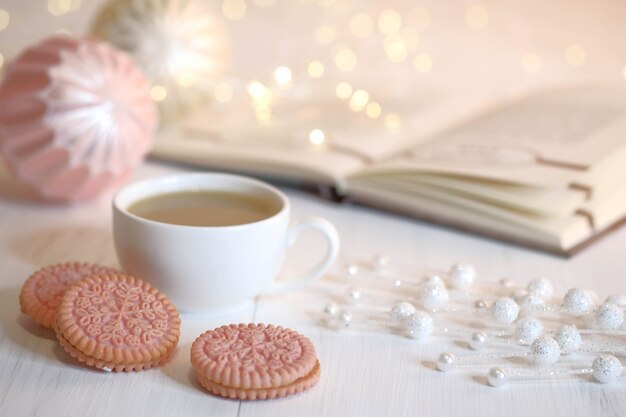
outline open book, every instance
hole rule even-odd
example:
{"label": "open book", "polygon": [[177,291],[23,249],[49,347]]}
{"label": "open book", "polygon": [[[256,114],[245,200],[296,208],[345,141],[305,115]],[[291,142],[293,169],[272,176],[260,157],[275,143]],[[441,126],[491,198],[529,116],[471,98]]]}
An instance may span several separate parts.
{"label": "open book", "polygon": [[[580,86],[541,91],[478,109],[451,102],[441,102],[414,112],[400,110],[401,123],[397,126],[384,126],[354,119],[344,123],[336,117],[335,103],[309,103],[308,107],[292,109],[286,123],[263,127],[246,116],[245,108],[210,106],[191,116],[179,128],[161,131],[152,154],[157,158],[332,187],[336,194],[353,201],[551,252],[570,254],[626,218],[626,95],[624,89]],[[306,132],[315,120],[326,120],[333,120],[325,129],[327,140],[321,145],[312,145],[292,133],[299,128]],[[303,123],[293,126],[288,123],[300,119]],[[323,109],[327,114],[308,114]]]}

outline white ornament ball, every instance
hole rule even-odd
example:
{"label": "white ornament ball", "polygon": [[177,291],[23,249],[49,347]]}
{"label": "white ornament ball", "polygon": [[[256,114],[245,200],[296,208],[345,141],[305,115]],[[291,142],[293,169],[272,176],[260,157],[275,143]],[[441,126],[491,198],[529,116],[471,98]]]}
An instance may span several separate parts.
{"label": "white ornament ball", "polygon": [[422,280],[422,284],[431,285],[439,285],[445,287],[446,285],[444,280],[438,275],[430,275],[428,276]]}
{"label": "white ornament ball", "polygon": [[396,304],[391,308],[390,313],[391,324],[395,326],[400,326],[404,324],[411,314],[415,313],[416,309],[412,303],[406,302],[401,302]]}
{"label": "white ornament ball", "polygon": [[95,35],[128,52],[145,72],[158,92],[153,98],[159,102],[162,111],[166,117],[176,116],[210,96],[217,78],[223,74],[228,67],[230,58],[229,53],[228,38],[222,18],[212,2],[204,0],[115,0],[108,3],[99,13],[93,26],[92,31]]}
{"label": "white ornament ball", "polygon": [[621,375],[623,370],[623,366],[619,360],[613,355],[604,354],[597,357],[592,364],[592,370],[594,378],[601,383],[610,383],[616,381]]}
{"label": "white ornament ball", "polygon": [[623,308],[626,308],[626,296],[625,296],[618,294],[613,294],[609,296],[606,298],[605,303],[611,303]]}
{"label": "white ornament ball", "polygon": [[624,314],[623,309],[612,303],[604,303],[595,310],[594,311],[594,324],[596,328],[604,330],[615,330],[621,327],[624,321]]}
{"label": "white ornament ball", "polygon": [[379,272],[384,270],[387,265],[388,265],[389,261],[389,256],[388,256],[384,254],[380,254],[379,256],[378,254],[374,260],[374,269]]}
{"label": "white ornament ball", "polygon": [[503,369],[499,368],[491,368],[487,376],[488,384],[494,387],[498,387],[504,385],[508,382],[508,378],[506,373]]}
{"label": "white ornament ball", "polygon": [[431,282],[427,282],[420,284],[417,293],[417,301],[423,308],[430,309],[436,309],[445,306],[449,300],[449,294],[443,282],[440,283],[433,281]]}
{"label": "white ornament ball", "polygon": [[453,369],[456,361],[456,357],[451,353],[444,352],[439,355],[436,366],[439,371],[443,372],[447,372]]}
{"label": "white ornament ball", "polygon": [[526,289],[529,293],[533,293],[538,295],[545,300],[549,300],[553,295],[554,291],[553,284],[548,280],[544,278],[539,278],[531,280],[528,284]]}
{"label": "white ornament ball", "polygon": [[339,326],[344,327],[349,327],[352,323],[352,314],[349,312],[344,311],[344,312],[339,313],[339,315],[337,319]]}
{"label": "white ornament ball", "polygon": [[531,317],[520,320],[516,325],[515,333],[515,337],[523,344],[529,345],[537,339],[537,338],[541,336],[544,330],[544,327],[540,320]]}
{"label": "white ornament ball", "polygon": [[324,306],[324,307],[323,311],[325,315],[330,317],[334,317],[338,315],[340,310],[338,305],[335,303],[329,303]]}
{"label": "white ornament ball", "polygon": [[449,272],[448,276],[448,280],[451,287],[464,291],[469,290],[472,286],[475,280],[476,276],[476,271],[474,267],[470,264],[466,263],[459,263],[454,265],[453,265]]}
{"label": "white ornament ball", "polygon": [[480,350],[487,346],[489,342],[488,336],[483,332],[473,332],[470,338],[469,345],[472,350]]}
{"label": "white ornament ball", "polygon": [[355,264],[351,264],[347,266],[346,270],[349,276],[355,276],[359,273],[359,269],[358,265]]}
{"label": "white ornament ball", "polygon": [[432,317],[428,314],[422,311],[417,311],[409,315],[405,322],[406,335],[413,339],[419,340],[423,340],[429,337],[432,332],[433,332],[434,324]]}
{"label": "white ornament ball", "polygon": [[521,310],[528,314],[532,314],[532,313],[540,311],[541,308],[544,304],[545,299],[538,294],[531,292],[527,292],[516,300]]}
{"label": "white ornament ball", "polygon": [[354,304],[358,302],[361,298],[361,292],[356,288],[349,288],[346,293],[346,300],[348,304]]}
{"label": "white ornament ball", "polygon": [[532,343],[530,349],[530,355],[532,362],[538,365],[551,365],[557,362],[561,353],[560,346],[554,338],[549,336],[541,336]]}
{"label": "white ornament ball", "polygon": [[515,287],[515,283],[511,278],[505,277],[500,279],[499,284],[502,287],[508,289]]}
{"label": "white ornament ball", "polygon": [[491,307],[491,315],[494,320],[499,323],[504,324],[510,324],[514,322],[518,317],[520,309],[517,303],[512,299],[508,297],[501,297],[494,301]]}
{"label": "white ornament ball", "polygon": [[580,333],[575,325],[564,325],[555,333],[554,338],[559,345],[562,351],[567,352],[573,352],[577,351],[581,348],[582,344],[582,338]]}
{"label": "white ornament ball", "polygon": [[566,311],[575,315],[583,315],[589,313],[593,308],[593,301],[589,294],[586,290],[578,288],[573,288],[568,290],[563,299],[563,306]]}

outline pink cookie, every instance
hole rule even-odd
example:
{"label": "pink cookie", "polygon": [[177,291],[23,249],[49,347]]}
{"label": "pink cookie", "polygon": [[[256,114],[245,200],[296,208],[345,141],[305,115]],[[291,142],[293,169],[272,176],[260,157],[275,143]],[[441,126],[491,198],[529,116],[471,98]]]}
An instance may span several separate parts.
{"label": "pink cookie", "polygon": [[53,330],[56,311],[66,290],[78,281],[89,276],[102,274],[117,273],[115,269],[87,263],[68,262],[53,265],[40,269],[31,275],[25,282],[22,288],[19,299],[22,312],[28,315],[39,324]]}
{"label": "pink cookie", "polygon": [[180,331],[180,317],[172,303],[159,291],[145,282],[134,277],[118,274],[111,274],[88,277],[78,282],[67,290],[57,310],[55,328],[58,340],[67,352],[81,362],[106,371],[136,371],[161,365],[169,359],[178,342]]}
{"label": "pink cookie", "polygon": [[230,324],[204,333],[195,340],[191,349],[191,360],[200,384],[210,392],[219,396],[249,400],[278,398],[294,394],[305,390],[316,384],[320,377],[320,367],[314,346],[308,338],[297,332],[278,326],[259,324]]}

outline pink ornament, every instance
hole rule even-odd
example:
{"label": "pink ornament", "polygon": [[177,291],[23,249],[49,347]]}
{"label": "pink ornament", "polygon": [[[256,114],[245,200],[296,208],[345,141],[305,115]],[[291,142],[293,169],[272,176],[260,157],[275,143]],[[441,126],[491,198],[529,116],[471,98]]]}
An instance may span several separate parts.
{"label": "pink ornament", "polygon": [[157,123],[156,108],[150,97],[148,81],[130,58],[122,52],[103,42],[65,37],[52,37],[25,51],[9,67],[0,89],[0,154],[19,180],[36,190],[45,199],[59,201],[74,201],[90,199],[122,180],[142,159],[149,148]]}

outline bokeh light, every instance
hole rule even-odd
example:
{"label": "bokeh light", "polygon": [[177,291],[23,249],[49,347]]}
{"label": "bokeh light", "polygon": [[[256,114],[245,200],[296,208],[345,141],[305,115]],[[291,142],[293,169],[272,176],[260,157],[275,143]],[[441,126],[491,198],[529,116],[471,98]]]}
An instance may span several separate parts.
{"label": "bokeh light", "polygon": [[357,57],[355,53],[350,49],[344,46],[340,46],[334,50],[334,61],[337,67],[342,71],[352,71],[356,67],[357,63]]}
{"label": "bokeh light", "polygon": [[247,5],[245,0],[224,0],[222,4],[222,11],[225,17],[230,20],[235,21],[240,20],[246,15],[247,11]]}
{"label": "bokeh light", "polygon": [[371,35],[374,29],[374,22],[372,18],[368,14],[364,13],[359,13],[351,18],[349,24],[350,30],[355,36],[360,37],[366,37]]}
{"label": "bokeh light", "polygon": [[287,67],[285,66],[281,66],[277,68],[276,68],[274,72],[274,78],[277,84],[283,86],[289,85],[291,83],[292,79],[292,74],[291,70]]}
{"label": "bokeh light", "polygon": [[432,59],[429,55],[425,54],[419,54],[414,58],[413,65],[415,70],[420,73],[427,73],[431,71],[433,64]]}
{"label": "bokeh light", "polygon": [[402,17],[398,11],[392,9],[388,9],[381,12],[378,19],[378,28],[381,34],[385,35],[389,35],[397,33],[400,29],[402,25]]}
{"label": "bokeh light", "polygon": [[381,115],[382,111],[381,105],[376,102],[369,102],[366,107],[366,114],[371,118],[377,118]]}
{"label": "bokeh light", "polygon": [[352,95],[353,88],[352,87],[349,83],[345,82],[341,82],[337,84],[335,91],[337,96],[341,99],[345,100],[349,99]]}
{"label": "bokeh light", "polygon": [[354,91],[349,103],[351,109],[355,111],[360,111],[364,110],[368,103],[370,97],[368,92],[362,89],[357,89],[359,90]]}
{"label": "bokeh light", "polygon": [[158,85],[154,85],[151,89],[150,94],[152,99],[157,102],[161,102],[165,100],[167,96],[167,91],[164,86]]}
{"label": "bokeh light", "polygon": [[325,133],[320,129],[315,129],[311,130],[308,136],[309,142],[314,145],[320,145],[324,143],[325,141]]}
{"label": "bokeh light", "polygon": [[391,130],[396,129],[399,127],[400,123],[400,118],[398,114],[394,113],[389,113],[385,116],[384,120],[384,124],[387,129]]}
{"label": "bokeh light", "polygon": [[324,65],[319,61],[312,61],[308,64],[307,69],[308,75],[312,78],[320,78],[324,75],[325,69]]}
{"label": "bokeh light", "polygon": [[466,11],[465,17],[467,24],[471,27],[475,29],[481,29],[487,26],[489,22],[489,13],[487,9],[481,5],[475,4],[469,6]]}
{"label": "bokeh light", "polygon": [[9,13],[5,10],[4,9],[0,9],[0,31],[1,31],[7,28],[10,22],[10,17]]}
{"label": "bokeh light", "polygon": [[399,63],[403,62],[406,58],[408,53],[407,47],[402,37],[397,35],[390,35],[385,38],[384,43],[384,49],[387,56],[389,60],[395,63]]}

